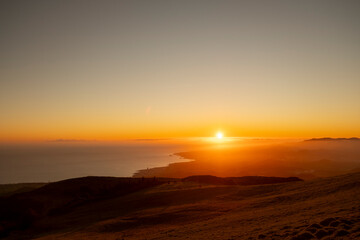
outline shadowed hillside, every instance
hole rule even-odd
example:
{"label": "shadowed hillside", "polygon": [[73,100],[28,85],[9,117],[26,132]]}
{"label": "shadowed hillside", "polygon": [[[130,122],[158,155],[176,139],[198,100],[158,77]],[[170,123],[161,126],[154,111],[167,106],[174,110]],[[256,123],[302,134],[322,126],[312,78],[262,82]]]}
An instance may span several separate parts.
{"label": "shadowed hillside", "polygon": [[[176,182],[182,179],[157,178],[126,178],[104,177],[86,177],[82,178],[70,179],[58,182],[48,184],[42,187],[32,191],[18,194],[5,198],[0,199],[1,208],[0,209],[0,217],[2,229],[0,233],[5,235],[14,230],[25,229],[32,225],[34,222],[47,216],[53,216],[67,212],[71,212],[74,208],[88,204],[97,201],[114,198],[166,183]],[[292,178],[256,177],[230,178],[222,178],[211,176],[192,176],[181,180],[185,182],[199,182],[204,184],[231,185],[252,185],[296,181],[300,179]]]}
{"label": "shadowed hillside", "polygon": [[7,197],[0,198],[0,222],[1,220],[0,234],[5,235],[12,230],[25,229],[30,226],[33,222],[46,216],[50,216],[69,212],[75,207],[83,205],[87,203],[120,196],[158,185],[170,180],[174,181],[176,179],[140,178],[126,178],[104,177],[85,177],[83,178],[70,179],[48,184],[35,190],[17,194]]}
{"label": "shadowed hillside", "polygon": [[28,192],[46,185],[46,183],[19,183],[17,184],[0,184],[0,197],[5,197],[10,196],[17,193]]}
{"label": "shadowed hillside", "polygon": [[[67,180],[47,185],[33,192],[15,195],[6,199],[11,199],[15,205],[24,210],[22,206],[24,200],[28,201],[34,197],[41,200],[41,204],[35,204],[33,213],[42,210],[43,215],[19,229],[10,233],[6,239],[37,239],[41,240],[60,239],[107,239],[111,240],[128,239],[285,239],[293,240],[302,239],[355,239],[360,237],[360,209],[358,200],[360,196],[360,173],[345,175],[308,181],[300,181],[252,186],[230,185],[207,184],[199,183],[199,179],[204,182],[223,181],[224,179],[211,176],[195,176],[179,181],[172,179],[145,179],[85,178]],[[6,207],[2,201],[1,211],[5,211]],[[51,211],[51,206],[61,211]],[[5,227],[3,218],[1,227]],[[48,207],[44,209],[43,202]]]}
{"label": "shadowed hillside", "polygon": [[298,181],[302,181],[303,180],[296,177],[283,178],[281,177],[271,177],[255,176],[233,177],[222,178],[209,175],[200,175],[198,176],[192,176],[182,179],[182,181],[195,182],[206,184],[221,185],[255,185],[272,184],[290,182]]}

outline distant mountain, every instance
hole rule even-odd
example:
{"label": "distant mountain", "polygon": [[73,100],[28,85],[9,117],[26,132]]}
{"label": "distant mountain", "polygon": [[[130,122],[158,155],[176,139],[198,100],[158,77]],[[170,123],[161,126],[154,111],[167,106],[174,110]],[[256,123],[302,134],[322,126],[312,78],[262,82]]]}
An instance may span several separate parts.
{"label": "distant mountain", "polygon": [[360,138],[355,137],[349,138],[335,138],[326,137],[322,138],[315,138],[304,140],[307,141],[345,141],[343,140],[348,141],[360,141]]}

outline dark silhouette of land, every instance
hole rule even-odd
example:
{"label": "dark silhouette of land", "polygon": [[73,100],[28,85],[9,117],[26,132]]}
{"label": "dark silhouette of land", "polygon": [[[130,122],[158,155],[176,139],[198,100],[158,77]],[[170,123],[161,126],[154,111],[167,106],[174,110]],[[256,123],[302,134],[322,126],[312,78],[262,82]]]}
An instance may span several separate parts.
{"label": "dark silhouette of land", "polygon": [[188,177],[182,179],[182,181],[186,182],[196,182],[205,184],[222,185],[257,185],[268,184],[283,183],[288,182],[303,181],[302,179],[295,177],[281,178],[283,177],[271,177],[255,176],[233,177],[228,177],[224,178],[208,175],[200,175],[196,176],[192,176]]}
{"label": "dark silhouette of land", "polygon": [[347,141],[345,140],[350,141],[360,141],[360,138],[355,137],[347,138],[335,138],[326,137],[322,138],[314,138],[306,140],[304,140],[309,142],[312,141]]}
{"label": "dark silhouette of land", "polygon": [[0,184],[0,197],[5,197],[18,193],[28,192],[34,190],[47,184],[48,183],[19,183],[17,184]]}
{"label": "dark silhouette of land", "polygon": [[163,184],[169,184],[172,182],[198,182],[204,184],[227,185],[248,185],[269,184],[296,181],[301,181],[301,179],[295,178],[259,177],[255,176],[251,177],[227,178],[221,178],[213,176],[193,176],[182,179],[168,178],[127,178],[105,177],[89,177],[70,179],[48,184],[41,187],[38,183],[38,189],[33,190],[23,189],[24,193],[17,193],[17,190],[12,196],[0,199],[0,220],[3,224],[0,234],[5,235],[14,230],[25,229],[32,225],[35,221],[45,217],[71,212],[74,208],[94,202],[118,197]]}
{"label": "dark silhouette of land", "polygon": [[183,179],[165,178],[134,178],[90,177],[71,179],[48,184],[34,190],[0,198],[0,229],[3,238],[8,239],[167,239],[324,239],[355,239],[360,237],[360,172],[333,177],[306,181],[296,178],[262,177],[255,176],[222,178],[213,176],[191,176]]}

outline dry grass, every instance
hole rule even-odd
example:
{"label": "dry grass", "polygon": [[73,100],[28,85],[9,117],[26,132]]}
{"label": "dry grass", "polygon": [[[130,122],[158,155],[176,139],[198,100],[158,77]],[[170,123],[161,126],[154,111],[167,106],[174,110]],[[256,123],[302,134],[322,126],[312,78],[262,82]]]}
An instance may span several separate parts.
{"label": "dry grass", "polygon": [[[360,173],[346,175],[303,182],[255,186],[213,186],[179,182],[161,185],[124,196],[105,200],[77,207],[73,211],[55,216],[48,217],[38,222],[24,235],[31,236],[35,235],[37,240],[68,239],[111,239],[115,240],[128,239],[257,239],[360,239]],[[13,235],[12,239],[16,239],[20,235]]]}

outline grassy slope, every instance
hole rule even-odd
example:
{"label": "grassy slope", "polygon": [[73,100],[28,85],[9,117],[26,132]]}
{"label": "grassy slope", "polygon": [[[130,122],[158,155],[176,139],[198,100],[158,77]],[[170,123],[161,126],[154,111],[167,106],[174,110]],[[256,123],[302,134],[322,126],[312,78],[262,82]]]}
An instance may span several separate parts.
{"label": "grassy slope", "polygon": [[[355,239],[360,237],[360,172],[341,176],[302,182],[255,186],[210,186],[180,182],[162,185],[120,197],[105,200],[78,207],[72,211],[64,214],[49,217],[37,223],[26,235],[30,236],[39,232],[47,232],[37,236],[36,239],[46,240],[51,239],[206,239],[309,239],[305,237],[325,235],[322,239]],[[12,239],[19,239],[15,234]],[[324,222],[327,218],[334,218]],[[336,235],[347,234],[337,237]]]}

